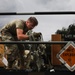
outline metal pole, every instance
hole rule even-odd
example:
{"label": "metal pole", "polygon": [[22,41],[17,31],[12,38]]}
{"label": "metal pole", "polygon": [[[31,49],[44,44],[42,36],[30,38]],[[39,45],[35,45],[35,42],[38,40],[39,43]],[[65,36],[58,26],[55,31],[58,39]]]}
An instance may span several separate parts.
{"label": "metal pole", "polygon": [[1,12],[0,15],[66,15],[64,14],[69,15],[75,14],[75,11],[59,11],[57,12],[24,12],[26,13],[22,12]]}
{"label": "metal pole", "polygon": [[37,41],[0,41],[0,44],[65,44],[69,42],[70,41],[53,41],[47,42],[43,41],[45,42]]}

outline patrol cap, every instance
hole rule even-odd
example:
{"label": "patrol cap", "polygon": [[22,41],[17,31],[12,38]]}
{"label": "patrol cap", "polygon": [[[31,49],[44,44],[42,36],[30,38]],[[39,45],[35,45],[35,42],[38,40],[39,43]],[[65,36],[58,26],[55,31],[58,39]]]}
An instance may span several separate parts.
{"label": "patrol cap", "polygon": [[28,20],[34,24],[36,27],[38,24],[38,20],[34,17],[29,17]]}

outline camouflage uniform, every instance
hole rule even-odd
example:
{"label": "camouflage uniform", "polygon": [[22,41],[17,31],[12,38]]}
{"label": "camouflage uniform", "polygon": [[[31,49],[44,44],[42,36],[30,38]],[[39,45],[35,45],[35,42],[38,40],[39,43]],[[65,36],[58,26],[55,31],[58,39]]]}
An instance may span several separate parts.
{"label": "camouflage uniform", "polygon": [[[28,31],[28,30],[25,24],[25,21],[21,20],[15,20],[7,24],[1,29],[2,41],[20,41],[17,39],[16,28],[18,28],[23,29],[23,33],[26,34],[24,33]],[[17,68],[19,67],[15,64],[18,64],[17,61],[24,56],[21,55],[24,55],[20,53],[23,53],[24,48],[22,44],[5,44],[5,53],[7,56],[8,64],[8,68],[15,69],[13,68]],[[21,59],[22,62],[21,63],[22,65],[23,63],[22,64],[23,60],[24,59]]]}

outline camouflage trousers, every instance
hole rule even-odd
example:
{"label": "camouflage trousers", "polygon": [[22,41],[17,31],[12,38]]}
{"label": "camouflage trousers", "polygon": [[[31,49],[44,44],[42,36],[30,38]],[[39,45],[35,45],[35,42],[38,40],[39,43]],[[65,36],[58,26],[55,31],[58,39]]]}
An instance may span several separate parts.
{"label": "camouflage trousers", "polygon": [[[8,60],[8,69],[20,69],[21,68],[21,63],[23,65],[23,58],[22,58],[23,56],[22,55],[23,55],[22,47],[20,45],[18,46],[18,44],[9,44],[9,43],[5,44],[5,52],[4,53],[7,56],[7,60]],[[14,36],[12,36],[9,32],[6,32],[0,35],[2,35],[2,41],[17,41],[15,39]],[[21,50],[20,49],[21,48]],[[18,48],[19,47],[19,48]],[[20,52],[21,51],[21,52]],[[22,53],[22,54],[21,53]],[[22,58],[22,59],[21,58]]]}

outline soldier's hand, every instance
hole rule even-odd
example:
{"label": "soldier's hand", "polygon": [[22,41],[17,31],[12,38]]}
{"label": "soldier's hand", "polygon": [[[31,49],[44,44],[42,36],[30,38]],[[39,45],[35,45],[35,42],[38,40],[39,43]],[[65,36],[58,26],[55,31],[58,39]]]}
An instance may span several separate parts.
{"label": "soldier's hand", "polygon": [[42,34],[40,32],[38,33],[34,33],[36,32],[33,33],[34,37],[38,37]]}

